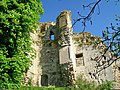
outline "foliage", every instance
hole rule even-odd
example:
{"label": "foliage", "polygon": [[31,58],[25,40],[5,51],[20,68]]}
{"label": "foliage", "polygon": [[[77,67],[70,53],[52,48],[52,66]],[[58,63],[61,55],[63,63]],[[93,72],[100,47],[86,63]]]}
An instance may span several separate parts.
{"label": "foliage", "polygon": [[72,87],[56,87],[52,86],[48,87],[40,87],[31,86],[27,87],[21,87],[20,90],[74,90],[74,88]]}
{"label": "foliage", "polygon": [[[111,54],[112,57],[107,61],[111,62],[105,67],[103,68],[108,68],[110,66],[116,61],[120,59],[120,16],[116,15],[116,20],[117,22],[114,26],[112,22],[111,25],[108,27],[105,28],[107,29],[103,31],[103,41],[102,41],[106,47],[105,47],[103,52],[101,56],[99,57],[103,57],[108,51],[112,53]],[[99,10],[98,14],[100,14],[100,8],[99,3],[105,1],[103,0],[97,0],[97,1],[89,3],[88,5],[82,5],[84,9],[87,8],[89,9],[89,11],[87,15],[83,15],[79,12],[77,12],[79,16],[75,21],[74,19],[74,22],[72,26],[74,26],[77,22],[81,22],[83,26],[83,31],[81,32],[84,32],[87,25],[86,25],[88,21],[91,23],[92,26],[92,17],[95,12],[96,12],[95,10],[98,6],[98,12]],[[76,41],[79,41],[79,42],[82,47],[83,43],[82,41],[81,43],[82,39],[81,41],[77,38]],[[115,0],[113,1],[117,4],[116,5],[118,4],[120,0]],[[90,43],[92,42],[87,41],[86,45],[87,43],[87,45],[91,45]],[[105,0],[106,2],[110,2],[110,0]],[[96,42],[91,43],[95,45],[96,45]],[[100,61],[103,59],[98,60]],[[106,63],[102,64],[105,65],[105,64]],[[100,72],[102,70],[101,68]],[[99,45],[99,40],[98,43]]]}
{"label": "foliage", "polygon": [[30,65],[30,58],[31,58],[28,52],[30,53],[34,50],[31,48],[31,44],[32,42],[30,36],[30,32],[33,32],[33,29],[35,29],[39,19],[39,14],[42,14],[43,12],[42,6],[40,0],[1,0],[0,3],[0,88],[19,88],[21,81],[23,77],[23,73],[27,71],[27,70]]}
{"label": "foliage", "polygon": [[86,80],[81,78],[77,78],[79,79],[76,81],[77,88],[75,89],[80,90],[111,90],[112,86],[113,86],[112,83],[113,82],[108,81],[104,82],[100,85],[97,85],[93,82],[89,82]]}
{"label": "foliage", "polygon": [[61,87],[50,86],[46,87],[31,86],[26,86],[28,87],[24,86],[21,86],[20,90],[111,90],[111,89],[113,86],[112,82],[108,81],[104,82],[104,80],[101,85],[96,85],[95,82],[89,82],[86,80],[82,78],[82,76],[78,78],[76,82],[76,87],[71,86]]}
{"label": "foliage", "polygon": [[[105,54],[109,49],[112,53],[113,51],[113,53],[115,56],[119,56],[119,57],[115,59],[118,60],[120,57],[120,28],[119,24],[120,25],[119,21],[120,23],[120,18],[117,14],[116,17],[116,21],[117,21],[116,25],[113,25],[112,22],[110,27],[106,27],[106,30],[103,31],[103,39],[104,39],[103,41],[106,45],[107,46],[109,47],[105,50]],[[83,25],[83,32],[85,31],[86,25],[88,21],[91,23],[92,26],[92,20],[91,20],[94,13],[95,13],[95,10],[98,6],[98,12],[99,10],[98,15],[100,14],[100,8],[99,3],[103,1],[104,0],[97,0],[97,1],[89,3],[88,5],[83,5],[84,10],[86,8],[90,9],[89,10],[89,11],[87,15],[81,15],[81,13],[79,12],[77,12],[79,16],[74,22],[72,26],[74,26],[77,22],[81,22]],[[118,4],[120,0],[114,0],[114,1],[116,5]],[[106,2],[110,2],[110,0],[105,0]]]}
{"label": "foliage", "polygon": [[22,90],[111,90],[112,86],[112,82],[103,82],[103,84],[102,84],[98,86],[97,86],[93,83],[91,81],[91,83],[85,80],[79,78],[76,83],[77,85],[77,87],[73,87],[67,86],[69,87],[54,87],[56,86],[43,87],[29,86],[27,87],[23,86],[19,89]]}
{"label": "foliage", "polygon": [[120,58],[120,22],[119,24],[120,20],[120,17],[118,16],[116,16],[116,25],[114,25],[111,23],[110,27],[106,27],[106,30],[103,31],[103,35],[104,43],[109,47],[107,49],[111,51],[111,53],[112,51],[115,56],[119,56]]}

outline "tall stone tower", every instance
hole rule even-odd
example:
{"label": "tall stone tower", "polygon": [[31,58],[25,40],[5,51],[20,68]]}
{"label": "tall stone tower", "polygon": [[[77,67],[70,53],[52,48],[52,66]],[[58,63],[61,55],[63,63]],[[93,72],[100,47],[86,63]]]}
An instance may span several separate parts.
{"label": "tall stone tower", "polygon": [[74,77],[75,65],[75,57],[72,51],[73,51],[72,34],[72,29],[71,16],[71,12],[69,11],[63,11],[58,17],[56,20],[56,23],[50,22],[45,23],[41,23],[38,28],[39,32],[32,34],[31,35],[34,41],[33,48],[35,48],[36,52],[36,56],[35,60],[32,61],[33,64],[28,72],[28,77],[31,77],[33,86],[34,85],[45,86],[49,85],[64,86],[72,84],[74,84],[75,76]]}
{"label": "tall stone tower", "polygon": [[64,11],[58,16],[57,21],[57,23],[56,24],[59,31],[58,36],[58,42],[61,47],[60,46],[59,54],[60,64],[62,64],[70,62],[75,63],[75,58],[73,53],[72,53],[74,49],[73,47],[72,36],[73,32],[72,34],[72,27],[71,16],[71,12],[69,11]]}
{"label": "tall stone tower", "polygon": [[[60,67],[64,69],[60,71],[63,72],[63,75],[66,74],[66,77],[71,77],[69,78],[68,79],[68,83],[70,80],[71,84],[74,84],[75,74],[74,75],[75,71],[75,57],[73,44],[72,39],[72,27],[71,16],[71,12],[66,10],[67,11],[60,12],[62,13],[58,16],[56,25],[58,30],[58,36],[59,52],[59,64],[62,66]],[[64,73],[65,69],[66,68],[67,68],[66,72],[68,73]],[[64,84],[67,83],[66,81]],[[62,67],[66,66],[65,67],[65,68]]]}

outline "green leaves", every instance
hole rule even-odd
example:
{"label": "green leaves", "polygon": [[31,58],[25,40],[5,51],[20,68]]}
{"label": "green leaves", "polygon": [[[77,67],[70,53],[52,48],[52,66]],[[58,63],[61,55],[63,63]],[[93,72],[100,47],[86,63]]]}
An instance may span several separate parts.
{"label": "green leaves", "polygon": [[32,32],[34,28],[35,29],[39,19],[39,14],[42,14],[43,12],[42,6],[40,0],[1,0],[0,3],[0,79],[0,88],[19,88],[21,81],[23,78],[23,73],[26,72],[26,71],[30,65],[31,64],[30,59],[33,56],[29,57],[26,54],[26,52],[32,53],[33,51],[32,47],[31,49],[31,45],[30,32]]}
{"label": "green leaves", "polygon": [[111,90],[111,89],[113,86],[113,82],[107,81],[103,81],[101,85],[96,85],[96,82],[92,82],[88,81],[84,78],[83,78],[82,74],[79,78],[78,76],[77,82],[76,80],[77,90]]}
{"label": "green leaves", "polygon": [[117,21],[116,19],[116,25],[113,25],[111,22],[111,26],[106,28],[107,29],[103,31],[103,43],[105,43],[107,47],[107,49],[111,51],[114,55],[115,56],[120,57],[120,26],[119,21],[120,23],[120,17],[118,16],[116,16]]}

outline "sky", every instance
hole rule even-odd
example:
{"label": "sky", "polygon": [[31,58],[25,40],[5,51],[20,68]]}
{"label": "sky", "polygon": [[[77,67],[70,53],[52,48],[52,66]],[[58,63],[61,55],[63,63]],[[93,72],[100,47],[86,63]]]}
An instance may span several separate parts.
{"label": "sky", "polygon": [[[77,12],[80,12],[81,15],[87,15],[89,13],[90,9],[90,8],[83,9],[82,5],[87,5],[96,1],[97,0],[41,0],[43,6],[44,12],[44,13],[45,14],[41,15],[40,22],[56,22],[56,19],[58,15],[59,15],[61,11],[66,10],[70,10],[72,14],[72,23],[75,19],[79,18],[79,16]],[[98,36],[102,37],[102,30],[105,30],[108,25],[109,27],[111,23],[115,24],[115,17],[116,19],[115,15],[119,15],[120,17],[120,3],[119,1],[116,5],[116,2],[114,2],[118,0],[109,0],[109,2],[106,1],[108,0],[102,0],[99,4],[99,8],[101,9],[96,8],[91,20],[92,20],[92,26],[89,21],[88,23],[87,21],[86,26],[85,32],[89,32],[93,34],[92,35]],[[80,23],[82,22],[78,22],[74,25],[73,30],[73,32],[82,32],[83,28],[82,24]],[[98,15],[99,10],[100,10],[100,14]]]}

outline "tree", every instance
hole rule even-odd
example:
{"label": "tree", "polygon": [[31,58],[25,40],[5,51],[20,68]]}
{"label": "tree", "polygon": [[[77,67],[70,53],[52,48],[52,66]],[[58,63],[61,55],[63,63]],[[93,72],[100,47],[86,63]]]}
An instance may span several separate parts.
{"label": "tree", "polygon": [[113,63],[118,60],[120,60],[120,25],[119,27],[120,23],[119,24],[120,20],[120,17],[118,16],[116,16],[116,25],[114,25],[111,23],[112,24],[108,27],[106,27],[106,28],[103,32],[103,42],[107,47],[104,53],[106,53],[106,51],[110,51],[114,56],[115,57],[114,60],[110,60],[112,61],[109,65],[109,66],[113,64],[111,63]]}
{"label": "tree", "polygon": [[31,47],[31,42],[30,33],[35,29],[39,19],[39,14],[42,14],[43,12],[42,5],[40,1],[41,0],[1,0],[0,3],[0,88],[19,88],[20,85],[23,78],[23,73],[27,71],[27,70],[30,65],[30,58],[32,58],[28,55],[28,51],[29,53],[33,51],[33,50]]}

